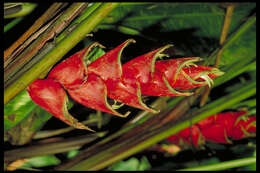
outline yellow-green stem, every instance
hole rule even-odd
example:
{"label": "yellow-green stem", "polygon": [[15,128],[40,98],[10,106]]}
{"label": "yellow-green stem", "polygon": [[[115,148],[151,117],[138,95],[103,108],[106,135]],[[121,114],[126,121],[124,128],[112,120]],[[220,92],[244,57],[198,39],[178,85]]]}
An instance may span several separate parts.
{"label": "yellow-green stem", "polygon": [[179,171],[211,171],[224,170],[237,167],[245,166],[251,164],[256,163],[256,157],[248,157],[250,158],[246,158],[234,160],[223,162],[215,164],[199,166],[198,167],[182,169],[176,170]]}
{"label": "yellow-green stem", "polygon": [[30,14],[37,6],[37,4],[33,3],[21,3],[21,10],[15,13],[7,15],[4,15],[5,20],[6,19],[11,18],[20,17]]}

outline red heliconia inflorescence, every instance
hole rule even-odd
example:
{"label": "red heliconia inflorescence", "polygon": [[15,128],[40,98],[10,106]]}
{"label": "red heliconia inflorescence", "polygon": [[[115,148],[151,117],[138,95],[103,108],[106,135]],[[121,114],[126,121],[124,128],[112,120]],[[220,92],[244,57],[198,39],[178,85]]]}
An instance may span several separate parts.
{"label": "red heliconia inflorescence", "polygon": [[[160,96],[189,96],[194,93],[185,91],[185,90],[207,85],[211,86],[214,78],[225,74],[216,68],[193,64],[203,59],[198,57],[194,57],[164,60],[156,60],[168,55],[161,53],[166,49],[173,45],[167,45],[140,56],[130,61],[125,64],[121,65],[121,55],[124,48],[130,43],[135,43],[135,40],[129,39],[117,47],[111,50],[93,62],[89,64],[85,58],[95,46],[104,47],[97,42],[76,53],[53,68],[45,80],[37,80],[28,86],[28,91],[32,100],[59,119],[77,128],[91,130],[78,122],[68,113],[67,106],[67,99],[65,89],[73,99],[85,106],[122,117],[128,116],[130,112],[123,114],[116,111],[117,105],[110,105],[107,100],[108,97],[116,102],[120,102],[134,107],[154,113],[158,113],[159,111],[147,106],[142,100],[141,95]],[[44,93],[48,93],[48,98]]]}
{"label": "red heliconia inflorescence", "polygon": [[230,112],[218,113],[198,122],[190,127],[185,129],[174,135],[170,136],[167,140],[172,143],[181,146],[189,146],[193,145],[196,147],[203,145],[207,141],[218,143],[223,143],[225,144],[232,143],[232,140],[237,140],[242,139],[248,137],[255,136],[256,130],[256,116],[246,116],[247,112],[243,111],[236,112]]}

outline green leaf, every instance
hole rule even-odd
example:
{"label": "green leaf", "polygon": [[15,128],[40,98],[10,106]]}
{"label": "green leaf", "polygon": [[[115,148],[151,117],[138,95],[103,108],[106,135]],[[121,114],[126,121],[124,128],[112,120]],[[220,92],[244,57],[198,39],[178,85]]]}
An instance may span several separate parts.
{"label": "green leaf", "polygon": [[45,156],[33,157],[29,159],[29,161],[25,163],[22,167],[24,168],[33,167],[42,167],[56,165],[60,163],[61,163],[59,159],[52,155],[47,155]]}
{"label": "green leaf", "polygon": [[[139,30],[143,30],[144,28],[160,22],[161,32],[168,32],[174,30],[180,30],[190,28],[198,28],[195,35],[210,37],[219,38],[221,32],[221,28],[223,21],[225,13],[225,9],[220,4],[214,3],[156,3],[152,4],[142,4],[138,5],[128,6],[121,5],[110,14],[104,21],[104,23],[120,23],[125,26],[134,27]],[[242,18],[246,17],[252,9],[256,7],[256,3],[244,3],[242,4],[238,4],[236,7],[230,28],[231,33],[240,23]]]}
{"label": "green leaf", "polygon": [[148,160],[144,155],[141,159],[139,166],[139,170],[138,168],[139,171],[149,170],[151,167],[151,165]]}
{"label": "green leaf", "polygon": [[72,150],[67,153],[67,158],[72,158],[76,156],[79,152],[79,150],[77,148],[76,150]]}
{"label": "green leaf", "polygon": [[7,104],[4,108],[4,129],[5,131],[15,126],[16,125],[29,115],[31,111],[33,111],[36,106],[37,106],[31,99],[29,95],[26,90],[23,90],[23,91]]}
{"label": "green leaf", "polygon": [[130,158],[129,160],[125,161],[121,161],[117,163],[116,163],[108,168],[108,170],[113,171],[132,171],[137,170],[138,165],[139,163],[138,159],[134,158]]}
{"label": "green leaf", "polygon": [[87,61],[93,62],[94,61],[106,53],[102,48],[98,47],[94,47],[89,54],[85,57],[84,61],[89,60]]}
{"label": "green leaf", "polygon": [[147,170],[151,168],[151,166],[147,158],[145,156],[143,157],[142,157],[140,161],[137,158],[133,157],[129,159],[126,161],[121,161],[114,164],[108,168],[108,170],[113,171],[142,171]]}
{"label": "green leaf", "polygon": [[35,110],[34,115],[35,113],[37,117],[36,117],[31,125],[31,126],[30,130],[32,131],[36,131],[40,129],[53,115],[45,110],[39,106],[37,104],[37,108]]}
{"label": "green leaf", "polygon": [[[243,61],[244,59],[248,59],[256,57],[256,23],[253,23],[243,34],[236,39],[236,41],[226,49],[224,51],[222,55],[221,60],[220,67],[229,64],[240,61]],[[251,68],[255,66],[255,65],[250,68],[253,69],[255,68]]]}
{"label": "green leaf", "polygon": [[[103,24],[110,24],[111,28],[123,33],[126,34],[132,35],[134,30],[134,34],[138,34],[140,31],[140,36],[144,35],[154,39],[156,41],[160,40],[160,42],[172,42],[176,47],[181,48],[187,55],[196,56],[207,56],[218,44],[221,32],[225,14],[225,9],[222,4],[214,3],[152,3],[136,5],[126,5],[123,4],[113,11],[103,22],[99,27],[104,29],[104,25],[108,30],[109,26]],[[228,34],[232,33],[238,29],[240,25],[244,22],[252,10],[256,7],[256,3],[246,3],[240,4],[239,3],[235,6]],[[250,31],[248,40],[247,38],[248,43],[242,39],[243,45],[249,44],[253,46],[250,50],[254,48],[254,34]],[[234,58],[233,54],[225,52],[225,57],[229,59]],[[127,30],[122,30],[122,28],[129,28],[129,34]],[[233,49],[240,45],[239,41]],[[248,53],[251,51],[239,50]],[[239,51],[234,54],[239,56]],[[240,55],[245,57],[245,53]]]}
{"label": "green leaf", "polygon": [[36,131],[37,132],[52,116],[52,115],[40,107],[38,106],[36,106],[28,115],[17,124],[13,127],[5,132],[4,137],[5,135],[5,140],[8,140],[8,142],[14,145],[22,145],[26,144],[31,141],[32,138]]}

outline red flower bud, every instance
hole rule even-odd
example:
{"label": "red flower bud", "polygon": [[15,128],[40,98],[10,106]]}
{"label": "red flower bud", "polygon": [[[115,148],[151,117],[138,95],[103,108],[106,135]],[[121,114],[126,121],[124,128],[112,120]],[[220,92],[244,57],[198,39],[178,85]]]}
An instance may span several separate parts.
{"label": "red flower bud", "polygon": [[231,139],[236,140],[252,136],[254,136],[256,131],[256,116],[244,116],[248,113],[244,111],[240,111],[238,112],[230,112],[218,113],[198,122],[190,127],[185,129],[174,135],[170,136],[167,140],[174,144],[183,145],[183,142],[191,145],[190,140],[190,136],[192,139],[193,145],[198,146],[204,143],[199,141],[198,139],[203,139],[200,141],[208,141],[218,143],[226,143],[224,144],[232,143]]}

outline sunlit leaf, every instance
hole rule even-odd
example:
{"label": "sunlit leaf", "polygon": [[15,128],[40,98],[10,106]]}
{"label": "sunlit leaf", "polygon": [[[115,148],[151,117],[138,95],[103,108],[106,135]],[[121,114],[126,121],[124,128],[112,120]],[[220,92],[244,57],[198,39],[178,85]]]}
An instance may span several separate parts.
{"label": "sunlit leaf", "polygon": [[31,99],[29,95],[26,90],[23,90],[22,92],[6,105],[5,104],[4,111],[4,130],[7,130],[11,128],[20,122],[29,115],[30,112],[37,106]]}
{"label": "sunlit leaf", "polygon": [[142,171],[147,170],[151,168],[151,166],[149,162],[146,157],[142,157],[140,161],[136,158],[134,157],[132,158],[131,158],[126,161],[121,161],[117,163],[114,164],[107,169],[110,171]]}
{"label": "sunlit leaf", "polygon": [[33,157],[27,160],[29,160],[29,161],[25,163],[22,167],[26,168],[31,167],[42,167],[47,166],[56,165],[60,163],[60,160],[56,157],[52,155],[47,155],[49,156],[45,156]]}
{"label": "sunlit leaf", "polygon": [[71,150],[71,151],[67,153],[67,158],[72,158],[76,156],[79,152],[79,150]]}

